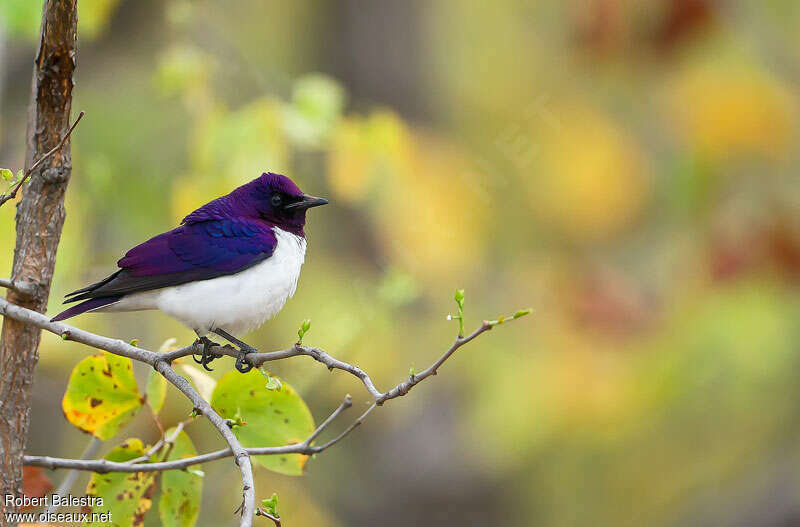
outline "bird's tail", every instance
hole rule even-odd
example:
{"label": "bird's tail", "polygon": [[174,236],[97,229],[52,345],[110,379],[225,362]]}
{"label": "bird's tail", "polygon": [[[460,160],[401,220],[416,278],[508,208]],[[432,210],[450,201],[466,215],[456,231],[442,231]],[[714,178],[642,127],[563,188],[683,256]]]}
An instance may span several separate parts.
{"label": "bird's tail", "polygon": [[117,296],[112,296],[96,298],[92,298],[73,306],[57,315],[51,319],[51,322],[61,321],[83,313],[96,310],[116,302],[120,300],[123,295],[115,295]]}

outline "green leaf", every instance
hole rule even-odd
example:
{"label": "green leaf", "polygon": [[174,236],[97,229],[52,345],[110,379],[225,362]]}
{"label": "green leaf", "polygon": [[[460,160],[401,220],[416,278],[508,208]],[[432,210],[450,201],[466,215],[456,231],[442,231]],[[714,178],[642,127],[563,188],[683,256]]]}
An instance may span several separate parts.
{"label": "green leaf", "polygon": [[302,340],[305,334],[309,331],[311,324],[311,320],[309,319],[305,319],[301,324],[301,325],[298,331],[298,343],[302,343]]}
{"label": "green leaf", "polygon": [[164,51],[158,61],[155,78],[156,87],[166,96],[176,95],[205,86],[214,68],[214,63],[211,57],[196,47],[183,45],[176,45]]}
{"label": "green leaf", "polygon": [[84,358],[73,369],[62,403],[62,409],[68,421],[80,429],[104,440],[110,439],[135,416],[144,402],[144,398],[140,396],[132,370],[131,359],[107,353]]}
{"label": "green leaf", "polygon": [[[159,514],[162,527],[192,527],[198,519],[202,495],[203,475],[200,464],[185,470],[172,470],[163,472],[161,478],[161,496],[159,502]],[[166,460],[176,460],[196,456],[197,452],[190,438],[185,432],[181,431],[178,435]],[[172,437],[175,429],[173,428],[166,432],[166,437]]]}
{"label": "green leaf", "polygon": [[278,497],[276,493],[273,493],[269,499],[263,499],[262,504],[267,512],[275,516],[279,515],[277,511],[278,501]]}
{"label": "green leaf", "polygon": [[[282,381],[280,390],[271,391],[265,387],[262,376],[256,369],[247,374],[231,371],[220,379],[211,398],[211,405],[225,418],[234,419],[238,412],[247,423],[247,426],[236,428],[234,432],[244,447],[261,447],[294,444],[304,441],[315,429],[313,418],[306,404],[290,385]],[[254,456],[254,461],[271,470],[288,475],[301,475],[308,456],[297,454],[268,456]]]}
{"label": "green leaf", "polygon": [[281,390],[282,384],[279,378],[271,376],[269,376],[267,382],[265,386],[267,390],[275,391],[276,390]]}
{"label": "green leaf", "polygon": [[161,410],[164,404],[167,392],[167,382],[164,377],[153,369],[150,371],[146,388],[146,401],[152,409],[155,414],[158,414]]}
{"label": "green leaf", "polygon": [[531,308],[527,308],[527,309],[520,310],[515,313],[514,312],[513,319],[517,319],[527,315],[531,313],[532,309]]}
{"label": "green leaf", "polygon": [[465,290],[463,289],[459,289],[455,291],[454,298],[458,305],[463,308],[463,306],[465,295]]}
{"label": "green leaf", "polygon": [[[102,506],[98,503],[88,511],[100,513],[111,512],[111,521],[105,525],[116,527],[138,527],[144,524],[144,516],[151,506],[151,499],[156,482],[155,472],[139,472],[137,473],[119,473],[93,474],[90,479],[86,491],[87,496],[101,497],[103,501]],[[120,446],[112,450],[105,458],[110,461],[124,462],[144,455],[146,449],[141,440],[133,438],[127,440]]]}
{"label": "green leaf", "polygon": [[4,168],[0,168],[0,176],[3,180],[8,181],[12,180],[14,177],[14,175],[12,171],[8,169]]}
{"label": "green leaf", "polygon": [[340,120],[345,102],[345,93],[340,84],[332,79],[323,75],[313,74],[299,78],[293,87],[292,102],[284,108],[284,127],[288,136],[301,148],[313,148],[321,146],[330,135],[333,128]]}
{"label": "green leaf", "polygon": [[465,294],[465,289],[457,289],[454,295],[454,299],[457,303],[458,307],[458,314],[456,317],[459,323],[459,336],[463,336],[463,309]]}

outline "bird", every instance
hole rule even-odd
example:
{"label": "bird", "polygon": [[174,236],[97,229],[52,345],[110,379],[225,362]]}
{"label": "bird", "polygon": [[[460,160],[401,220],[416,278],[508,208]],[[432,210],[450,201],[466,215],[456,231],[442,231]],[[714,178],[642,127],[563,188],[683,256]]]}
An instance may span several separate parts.
{"label": "bird", "polygon": [[249,332],[277,314],[295,293],[305,256],[307,243],[304,229],[307,209],[330,203],[327,199],[306,194],[287,176],[266,171],[261,176],[206,204],[184,217],[178,227],[153,237],[129,250],[117,263],[119,269],[102,280],[67,294],[64,303],[81,302],[52,317],[51,322],[62,321],[83,313],[159,310],[191,329],[198,335],[194,345],[202,344],[202,356],[194,359],[208,371],[212,360],[219,356],[209,352],[213,342],[208,337],[212,332],[238,347],[237,370],[245,374],[253,367],[244,357],[257,349],[233,336]]}

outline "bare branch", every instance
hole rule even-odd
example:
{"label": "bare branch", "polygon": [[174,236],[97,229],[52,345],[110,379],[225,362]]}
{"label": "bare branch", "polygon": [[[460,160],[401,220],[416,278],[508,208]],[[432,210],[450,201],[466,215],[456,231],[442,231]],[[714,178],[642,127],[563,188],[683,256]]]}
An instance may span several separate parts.
{"label": "bare branch", "polygon": [[54,147],[42,156],[28,168],[21,179],[11,188],[9,193],[0,195],[0,206],[2,206],[5,202],[15,198],[18,191],[30,176],[33,171],[46,160],[62,148],[66,141],[70,136],[72,132],[85,114],[85,112],[81,111],[75,121],[68,130],[56,146]]}
{"label": "bare branch", "polygon": [[149,364],[172,384],[187,396],[199,413],[203,415],[216,427],[228,444],[242,475],[243,485],[243,514],[240,527],[251,527],[255,508],[255,501],[253,475],[248,453],[243,448],[224,420],[196,391],[185,378],[176,373],[160,354],[133,346],[121,340],[104,337],[87,332],[62,323],[52,322],[44,315],[12,304],[4,299],[0,299],[0,314],[18,321],[28,323],[45,330],[59,335],[66,340],[73,340],[87,345]]}
{"label": "bare branch", "polygon": [[13,304],[4,299],[0,298],[0,314],[15,320],[26,323],[60,336],[64,339],[78,342],[97,349],[108,351],[114,354],[134,359],[152,366],[161,358],[160,354],[137,347],[118,339],[112,339],[87,332],[60,322],[51,322],[45,315]]}
{"label": "bare branch", "polygon": [[[301,444],[244,449],[232,431],[228,420],[222,418],[194,389],[185,378],[177,374],[170,365],[173,360],[198,352],[194,345],[166,353],[156,353],[133,346],[123,341],[100,336],[60,323],[50,322],[45,316],[10,303],[0,298],[0,314],[19,321],[29,323],[68,339],[149,364],[188,397],[199,414],[206,416],[222,435],[230,448],[184,459],[149,463],[150,458],[164,446],[173,442],[184,422],[170,438],[163,438],[142,457],[126,462],[112,462],[105,460],[80,460],[39,456],[25,456],[24,464],[54,469],[65,468],[103,473],[110,472],[150,472],[181,469],[197,464],[233,456],[242,473],[243,493],[241,526],[250,527],[254,514],[267,516],[279,525],[279,519],[255,507],[254,481],[249,455],[299,454],[312,455],[323,451],[337,443],[362,424],[373,410],[387,401],[405,395],[415,386],[427,378],[437,374],[438,370],[458,349],[504,321],[515,320],[518,316],[504,317],[496,321],[485,321],[468,336],[458,336],[453,343],[432,365],[418,374],[413,374],[407,379],[384,393],[378,390],[369,376],[358,367],[336,359],[320,349],[296,344],[288,349],[265,353],[248,353],[245,360],[258,367],[265,362],[298,356],[309,356],[331,369],[341,369],[359,378],[375,401],[367,410],[336,437],[320,445],[311,444],[344,410],[352,406],[351,397],[347,396],[336,410]],[[229,345],[212,347],[213,353],[237,357],[239,352]]]}
{"label": "bare branch", "polygon": [[31,297],[35,294],[36,290],[36,285],[30,282],[24,281],[17,281],[6,279],[0,279],[0,287],[5,288],[16,291],[26,297]]}
{"label": "bare branch", "polygon": [[[489,321],[484,321],[477,329],[466,337],[457,337],[452,345],[445,351],[443,355],[428,368],[413,376],[386,392],[379,391],[369,376],[362,370],[356,366],[336,359],[321,349],[297,344],[284,350],[262,353],[250,353],[245,356],[245,360],[255,366],[260,366],[267,362],[300,356],[308,356],[332,369],[339,369],[347,372],[358,378],[364,385],[379,407],[386,401],[404,395],[420,382],[431,376],[435,375],[444,362],[450,358],[459,348],[473,340],[483,333],[492,329],[495,324]],[[193,345],[160,355],[165,360],[170,361],[196,353],[198,349]],[[229,345],[215,345],[210,349],[214,354],[238,357],[240,352]],[[507,322],[513,321],[515,317],[504,317]]]}
{"label": "bare branch", "polygon": [[157,360],[152,366],[178,389],[187,396],[199,413],[207,418],[217,429],[228,444],[241,473],[243,485],[243,501],[241,527],[251,527],[253,516],[255,512],[255,500],[254,481],[252,467],[248,452],[244,449],[226,422],[190,384],[185,378],[176,373],[174,369],[164,360]]}
{"label": "bare branch", "polygon": [[273,521],[276,527],[281,527],[281,520],[279,516],[273,515],[268,512],[263,508],[259,508],[255,511],[257,516],[263,516]]}
{"label": "bare branch", "polygon": [[[137,472],[150,472],[185,469],[190,466],[233,456],[233,451],[229,448],[197,456],[170,461],[148,463],[149,459],[157,448],[163,447],[164,443],[160,441],[144,456],[125,462],[112,462],[104,459],[92,460],[57,458],[46,456],[25,456],[24,461],[25,465],[44,467],[52,470],[63,468],[101,473],[116,472],[132,473]],[[293,453],[311,455],[320,452],[333,445],[346,434],[342,434],[334,440],[320,446],[311,445],[314,439],[321,433],[344,411],[352,406],[351,398],[347,395],[337,409],[302,443],[275,447],[265,447],[244,449],[250,455],[268,455],[289,454]],[[355,428],[351,425],[350,429]]]}

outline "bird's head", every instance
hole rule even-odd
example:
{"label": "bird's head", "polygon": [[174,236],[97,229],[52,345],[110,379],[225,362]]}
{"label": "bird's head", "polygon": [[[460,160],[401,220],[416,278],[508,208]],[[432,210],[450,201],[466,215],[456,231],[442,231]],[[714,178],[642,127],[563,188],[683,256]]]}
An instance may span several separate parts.
{"label": "bird's head", "polygon": [[292,180],[285,176],[273,173],[264,173],[256,181],[255,191],[253,195],[255,207],[260,217],[282,229],[303,236],[303,230],[306,220],[306,211],[310,208],[327,204],[329,200],[304,194]]}

